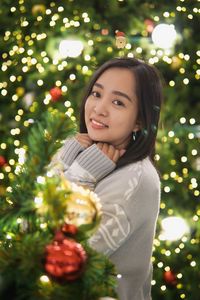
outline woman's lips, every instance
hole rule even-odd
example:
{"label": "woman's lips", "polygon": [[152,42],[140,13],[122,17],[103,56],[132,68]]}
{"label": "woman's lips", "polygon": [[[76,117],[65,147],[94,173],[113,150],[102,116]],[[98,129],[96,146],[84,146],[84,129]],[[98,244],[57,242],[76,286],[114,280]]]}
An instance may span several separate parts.
{"label": "woman's lips", "polygon": [[95,129],[100,129],[107,128],[109,127],[105,124],[99,121],[92,119],[90,119],[91,123],[91,126]]}

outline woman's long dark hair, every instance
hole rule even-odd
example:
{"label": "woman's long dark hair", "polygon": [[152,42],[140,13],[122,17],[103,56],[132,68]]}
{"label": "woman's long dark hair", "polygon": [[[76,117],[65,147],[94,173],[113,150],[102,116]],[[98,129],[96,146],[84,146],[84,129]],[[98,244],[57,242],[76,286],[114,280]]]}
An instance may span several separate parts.
{"label": "woman's long dark hair", "polygon": [[155,149],[155,144],[158,126],[161,105],[163,97],[161,80],[157,70],[153,66],[149,65],[142,61],[134,58],[115,58],[106,62],[101,66],[98,69],[93,75],[89,84],[82,102],[80,113],[80,133],[87,133],[87,130],[85,122],[85,104],[92,90],[94,84],[101,75],[103,73],[108,69],[113,68],[121,68],[130,70],[133,74],[136,81],[136,94],[138,101],[139,108],[138,119],[141,125],[141,129],[137,132],[135,141],[131,140],[124,155],[117,161],[117,168],[124,166],[130,163],[138,161],[148,156],[153,160]]}

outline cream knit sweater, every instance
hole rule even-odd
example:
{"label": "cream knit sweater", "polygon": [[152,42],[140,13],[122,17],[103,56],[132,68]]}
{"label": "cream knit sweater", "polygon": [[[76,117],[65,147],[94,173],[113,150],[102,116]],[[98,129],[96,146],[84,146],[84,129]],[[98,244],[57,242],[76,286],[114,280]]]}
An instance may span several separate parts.
{"label": "cream knit sweater", "polygon": [[87,149],[83,148],[75,138],[71,138],[66,140],[65,144],[58,153],[54,161],[62,162],[64,166],[64,173],[67,179],[90,188],[99,196],[103,207],[103,215],[101,223],[97,232],[89,241],[91,246],[97,250],[109,256],[110,260],[114,263],[119,274],[118,283],[118,294],[120,300],[151,300],[151,285],[152,267],[151,262],[152,246],[157,218],[159,210],[160,196],[160,181],[156,170],[149,158],[136,162],[115,170],[116,165],[94,144]]}

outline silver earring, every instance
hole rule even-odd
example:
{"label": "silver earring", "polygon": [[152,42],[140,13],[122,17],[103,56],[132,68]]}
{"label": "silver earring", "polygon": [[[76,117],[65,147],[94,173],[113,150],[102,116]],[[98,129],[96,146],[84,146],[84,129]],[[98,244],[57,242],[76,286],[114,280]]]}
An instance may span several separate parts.
{"label": "silver earring", "polygon": [[133,142],[134,141],[136,140],[136,132],[133,132],[132,135]]}

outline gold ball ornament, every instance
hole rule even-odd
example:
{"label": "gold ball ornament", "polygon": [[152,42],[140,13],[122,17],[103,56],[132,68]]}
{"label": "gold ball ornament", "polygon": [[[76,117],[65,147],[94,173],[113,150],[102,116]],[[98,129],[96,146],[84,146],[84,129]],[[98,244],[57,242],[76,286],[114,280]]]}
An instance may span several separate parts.
{"label": "gold ball ornament", "polygon": [[82,225],[94,225],[94,228],[100,218],[101,214],[101,206],[100,201],[96,194],[88,189],[86,189],[73,183],[70,183],[71,188],[72,192],[67,201],[67,209],[65,218],[65,222],[71,224],[75,225],[78,227]]}

